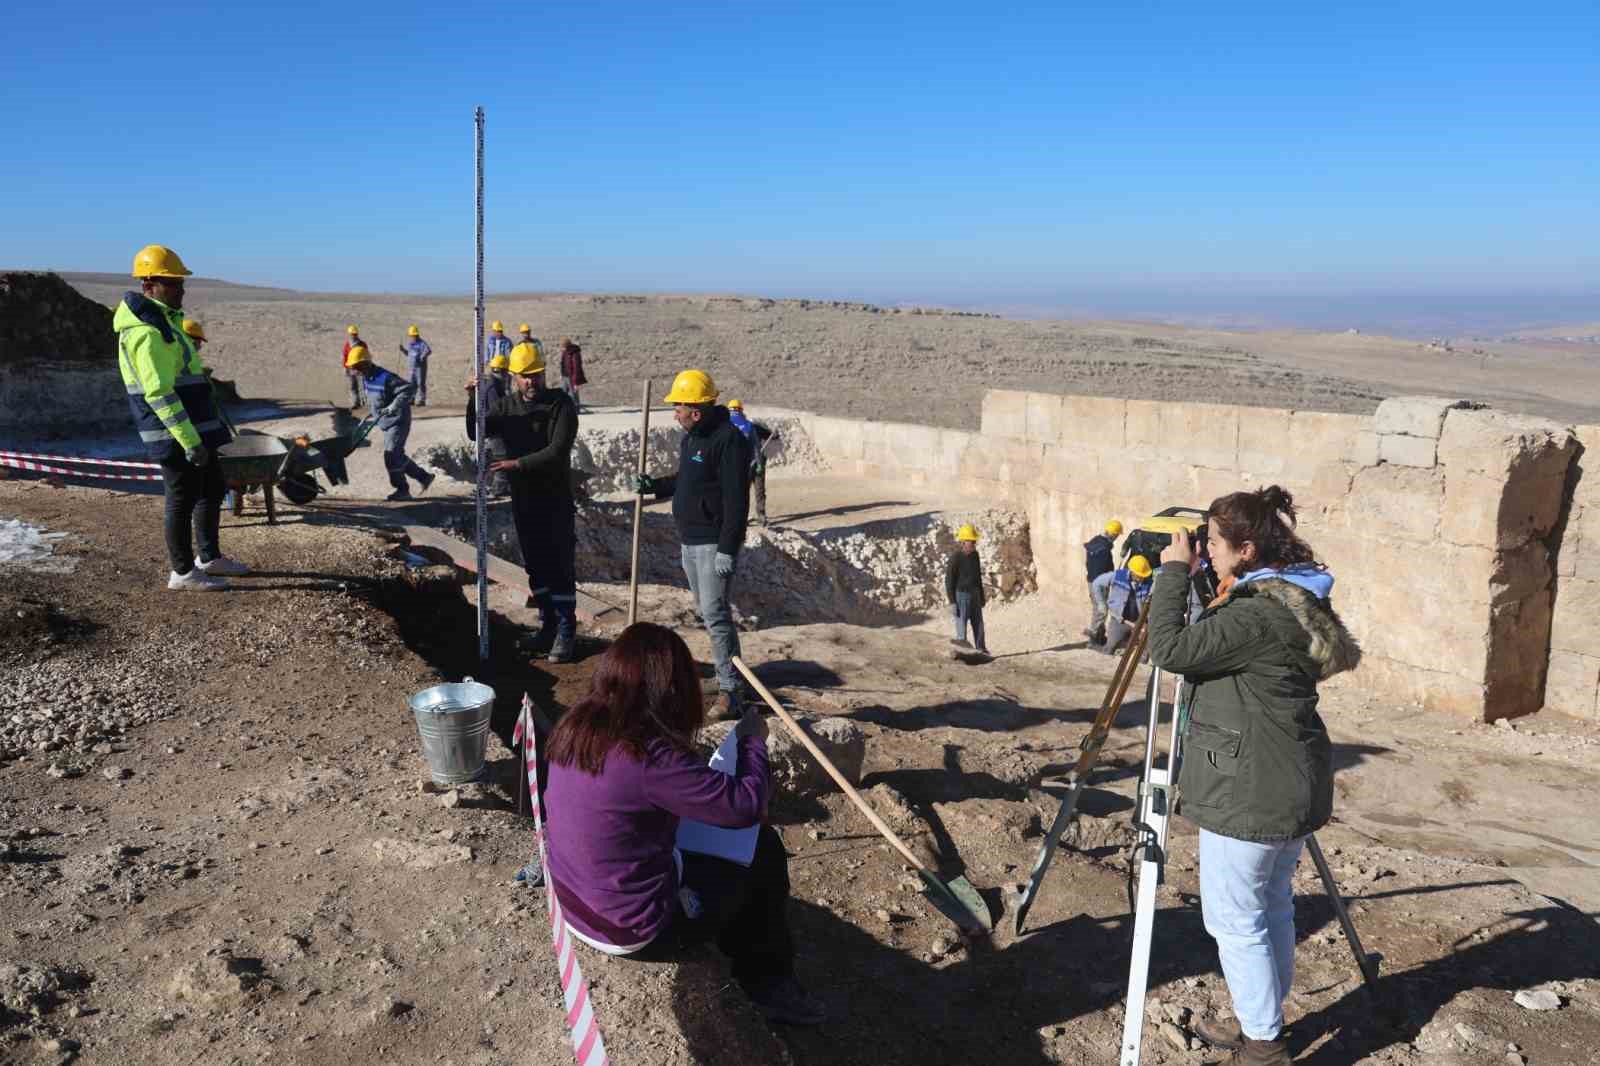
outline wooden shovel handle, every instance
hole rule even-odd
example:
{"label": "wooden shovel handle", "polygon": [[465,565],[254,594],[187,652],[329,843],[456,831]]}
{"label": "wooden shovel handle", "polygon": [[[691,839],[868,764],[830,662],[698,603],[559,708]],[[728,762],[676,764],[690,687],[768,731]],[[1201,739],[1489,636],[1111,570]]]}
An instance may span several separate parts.
{"label": "wooden shovel handle", "polygon": [[808,735],[780,704],[776,698],[762,683],[740,657],[734,655],[732,663],[819,764],[840,787],[878,831],[914,866],[925,873],[933,873],[883,821]]}

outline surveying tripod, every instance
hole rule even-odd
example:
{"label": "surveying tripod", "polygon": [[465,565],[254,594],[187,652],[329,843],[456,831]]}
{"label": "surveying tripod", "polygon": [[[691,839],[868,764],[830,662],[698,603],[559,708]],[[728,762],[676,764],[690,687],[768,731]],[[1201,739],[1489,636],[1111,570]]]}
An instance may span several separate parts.
{"label": "surveying tripod", "polygon": [[[1163,702],[1161,696],[1164,671],[1154,667],[1150,676],[1147,728],[1143,766],[1134,813],[1134,827],[1140,838],[1133,850],[1139,857],[1134,914],[1134,931],[1120,1059],[1121,1066],[1137,1066],[1140,1062],[1157,889],[1164,879],[1167,856],[1167,842],[1178,771],[1181,767],[1185,685],[1182,677],[1175,677],[1165,761],[1157,766]],[[1310,854],[1367,987],[1371,990],[1377,979],[1376,961],[1366,954],[1316,836],[1306,836],[1306,850]]]}
{"label": "surveying tripod", "polygon": [[[1145,752],[1133,818],[1141,839],[1134,848],[1139,860],[1134,912],[1134,934],[1120,1066],[1137,1066],[1140,1060],[1157,887],[1164,879],[1169,821],[1181,757],[1182,734],[1180,716],[1185,686],[1181,677],[1176,678],[1164,765],[1156,766],[1162,709],[1161,693],[1164,670],[1151,670]],[[1078,800],[1109,734],[1147,646],[1149,601],[1145,602],[1092,726],[1080,743],[1080,754],[1070,776],[1070,789],[1048,831],[1028,880],[1015,897],[1015,930],[1019,935],[1064,832],[1076,817]],[[1307,836],[1306,844],[1367,987],[1372,988],[1377,976],[1375,960],[1365,953],[1316,837]]]}

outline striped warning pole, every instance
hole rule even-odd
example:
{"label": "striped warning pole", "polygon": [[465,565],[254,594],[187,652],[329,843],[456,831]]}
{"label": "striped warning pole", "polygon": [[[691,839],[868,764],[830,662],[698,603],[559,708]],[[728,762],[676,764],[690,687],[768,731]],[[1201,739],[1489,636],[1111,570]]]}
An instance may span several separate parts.
{"label": "striped warning pole", "polygon": [[[9,453],[0,453],[0,466],[29,471],[73,477],[144,481],[160,481],[164,478],[160,474],[148,475],[103,471],[81,470],[14,457]],[[58,457],[72,462],[74,457]],[[116,464],[120,465],[144,465],[142,464]],[[76,460],[87,463],[91,460]]]}
{"label": "striped warning pole", "polygon": [[576,1061],[581,1066],[607,1066],[608,1060],[589,990],[576,954],[574,940],[567,929],[563,912],[550,874],[542,823],[542,808],[539,796],[537,764],[537,742],[533,726],[530,699],[525,693],[513,738],[514,743],[524,741],[528,789],[533,813],[552,936],[560,977],[567,1020]]}

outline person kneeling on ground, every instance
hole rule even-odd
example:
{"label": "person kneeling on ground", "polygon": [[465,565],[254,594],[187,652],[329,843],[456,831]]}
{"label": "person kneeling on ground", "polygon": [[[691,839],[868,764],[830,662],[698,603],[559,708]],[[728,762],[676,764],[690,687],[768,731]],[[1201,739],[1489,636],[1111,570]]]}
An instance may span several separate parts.
{"label": "person kneeling on ground", "polygon": [[1329,602],[1333,578],[1294,531],[1293,497],[1279,486],[1220,497],[1209,508],[1207,544],[1212,565],[1223,580],[1219,594],[1192,624],[1186,624],[1192,575],[1200,565],[1189,538],[1178,534],[1163,552],[1149,607],[1149,649],[1155,666],[1184,676],[1188,696],[1178,813],[1199,826],[1199,889],[1205,928],[1215,939],[1237,1023],[1202,1021],[1194,1031],[1213,1046],[1235,1049],[1235,1066],[1290,1066],[1281,1005],[1293,986],[1295,935],[1292,877],[1307,836],[1330,821],[1334,789],[1330,739],[1317,710],[1319,682],[1358,665],[1362,653]]}
{"label": "person kneeling on ground", "polygon": [[737,766],[731,776],[710,768],[692,742],[705,717],[696,666],[685,642],[669,629],[646,622],[629,626],[598,659],[588,694],[560,720],[550,739],[545,808],[550,876],[572,934],[603,953],[644,961],[672,961],[700,943],[713,942],[732,960],[732,975],[766,1018],[792,1024],[819,1024],[823,1008],[795,980],[787,905],[790,885],[786,852],[776,830],[762,824],[751,866],[676,850],[674,845],[681,817],[732,829],[761,824],[771,793],[765,724],[752,707],[738,723]]}
{"label": "person kneeling on ground", "polygon": [[1133,555],[1123,567],[1097,577],[1091,584],[1091,597],[1094,613],[1087,634],[1092,646],[1106,655],[1113,655],[1130,637],[1144,604],[1149,597],[1152,568],[1148,559],[1141,555]]}
{"label": "person kneeling on ground", "polygon": [[[972,524],[963,524],[957,531],[957,547],[948,560],[945,576],[945,589],[948,601],[952,607],[955,634],[951,643],[959,648],[974,648],[985,657],[990,654],[986,645],[983,612],[985,600],[982,582],[982,563],[977,551],[978,532]],[[972,644],[966,639],[969,622],[972,630]]]}

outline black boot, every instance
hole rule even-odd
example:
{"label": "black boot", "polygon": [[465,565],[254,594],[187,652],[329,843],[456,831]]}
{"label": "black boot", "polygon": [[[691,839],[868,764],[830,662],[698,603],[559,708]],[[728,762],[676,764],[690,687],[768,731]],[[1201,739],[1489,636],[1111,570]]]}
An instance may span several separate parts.
{"label": "black boot", "polygon": [[557,628],[547,660],[552,663],[565,663],[572,662],[576,658],[575,651],[575,624],[567,620],[563,619]]}

